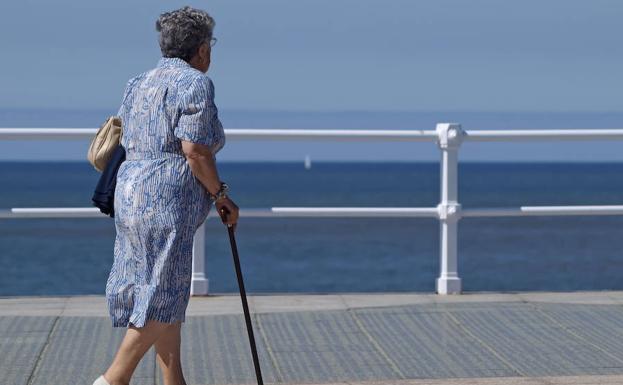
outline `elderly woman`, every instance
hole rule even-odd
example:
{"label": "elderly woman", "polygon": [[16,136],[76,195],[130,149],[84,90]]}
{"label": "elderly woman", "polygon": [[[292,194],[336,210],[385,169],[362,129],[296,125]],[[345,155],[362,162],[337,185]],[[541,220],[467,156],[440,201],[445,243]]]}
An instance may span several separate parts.
{"label": "elderly woman", "polygon": [[213,202],[221,215],[222,221],[235,229],[238,217],[238,206],[226,195],[227,185],[219,179],[214,156],[224,146],[225,138],[214,101],[214,86],[206,73],[210,64],[214,19],[204,11],[185,7],[161,15],[156,23],[162,56],[155,68],[137,75],[128,81],[119,113],[123,123],[122,145],[126,150],[126,159],[119,167],[114,200],[116,236],[114,247],[114,260],[106,285],[106,298],[113,327],[129,327],[110,367],[95,381],[93,385],[128,385],[135,368],[153,343],[165,385],[185,385],[180,358],[181,325],[184,321],[190,293],[193,236],[198,227],[204,222]]}

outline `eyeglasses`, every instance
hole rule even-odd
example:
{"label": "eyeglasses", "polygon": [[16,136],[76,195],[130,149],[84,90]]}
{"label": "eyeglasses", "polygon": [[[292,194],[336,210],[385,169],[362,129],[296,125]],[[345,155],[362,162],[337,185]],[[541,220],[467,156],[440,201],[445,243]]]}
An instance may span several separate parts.
{"label": "eyeglasses", "polygon": [[210,46],[211,47],[212,47],[216,44],[217,40],[217,39],[213,37],[208,41],[207,41]]}

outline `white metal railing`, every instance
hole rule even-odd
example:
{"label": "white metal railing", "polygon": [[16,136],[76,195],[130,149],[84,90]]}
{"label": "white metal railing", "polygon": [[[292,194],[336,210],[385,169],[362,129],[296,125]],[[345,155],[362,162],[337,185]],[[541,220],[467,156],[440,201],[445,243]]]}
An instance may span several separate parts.
{"label": "white metal railing", "polygon": [[[458,153],[461,143],[465,141],[579,140],[608,139],[623,140],[623,129],[526,130],[474,130],[464,131],[458,123],[439,123],[434,130],[320,130],[298,129],[225,129],[227,139],[299,140],[398,141],[435,141],[441,151],[440,172],[440,202],[434,207],[273,207],[269,209],[240,209],[240,217],[431,217],[440,220],[440,273],[436,281],[436,292],[440,294],[461,293],[461,282],[457,269],[458,261],[457,246],[458,220],[463,217],[486,217],[552,215],[623,215],[623,205],[557,206],[523,206],[516,208],[483,208],[463,209],[458,200]],[[89,128],[75,129],[58,128],[54,129],[38,128],[0,128],[0,140],[91,139],[98,129]],[[107,217],[96,208],[22,208],[0,209],[0,218],[32,218]],[[195,236],[193,250],[193,274],[191,290],[192,295],[204,295],[208,293],[208,280],[205,274],[204,223]],[[215,211],[211,210],[209,217],[217,217]]]}

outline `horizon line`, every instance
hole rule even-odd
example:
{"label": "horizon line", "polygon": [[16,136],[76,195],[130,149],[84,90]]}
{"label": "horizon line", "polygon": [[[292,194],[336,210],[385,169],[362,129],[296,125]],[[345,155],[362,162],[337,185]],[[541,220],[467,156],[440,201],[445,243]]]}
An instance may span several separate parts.
{"label": "horizon line", "polygon": [[[225,107],[218,107],[218,111],[265,113],[450,113],[510,113],[514,114],[531,113],[560,113],[599,114],[603,113],[616,114],[623,114],[623,110],[606,110],[588,109],[584,110],[574,109],[519,109],[515,110],[511,109],[494,109],[490,110],[484,109],[351,109],[285,109],[253,108],[245,108],[237,107],[233,108]],[[117,110],[119,107],[87,107],[79,108],[75,107],[57,106],[44,107],[40,106],[34,106],[4,107],[0,106],[0,111],[99,111]]]}

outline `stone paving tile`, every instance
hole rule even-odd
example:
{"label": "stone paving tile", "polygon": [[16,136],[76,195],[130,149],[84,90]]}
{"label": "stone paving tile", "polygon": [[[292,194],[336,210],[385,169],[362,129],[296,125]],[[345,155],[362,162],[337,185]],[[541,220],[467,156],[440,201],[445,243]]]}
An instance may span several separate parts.
{"label": "stone paving tile", "polygon": [[490,351],[475,338],[456,326],[454,319],[444,312],[442,307],[434,305],[412,305],[393,309],[367,309],[354,311],[350,313],[359,320],[369,336],[377,342],[384,353],[399,369],[404,378],[443,378],[466,377],[505,376],[519,375],[513,368]]}
{"label": "stone paving tile", "polygon": [[[188,384],[233,384],[254,383],[255,375],[249,341],[243,315],[220,315],[205,317],[187,317],[182,330],[182,345],[184,349],[182,356],[183,371]],[[255,339],[263,378],[265,383],[277,382],[270,358],[260,331],[255,320],[253,322]],[[159,367],[156,371],[156,384],[164,385]]]}
{"label": "stone paving tile", "polygon": [[378,354],[377,348],[368,339],[351,316],[342,311],[334,311],[314,312],[262,314],[259,318],[270,345],[270,350],[281,375],[281,380],[286,382],[337,381],[341,379],[358,380],[400,378],[394,367]]}
{"label": "stone paving tile", "polygon": [[35,367],[39,356],[46,343],[48,337],[57,317],[0,316],[0,358],[0,377],[2,385],[26,385],[29,377]]}
{"label": "stone paving tile", "polygon": [[258,295],[253,297],[250,305],[256,313],[274,312],[283,311],[309,311],[318,308],[324,310],[343,310],[347,307],[339,295],[306,295],[302,296],[284,295],[274,295],[266,296]]}
{"label": "stone paving tile", "polygon": [[364,293],[354,293],[352,294],[343,294],[339,295],[347,308],[375,307],[382,306],[398,306],[400,305],[426,303],[431,304],[435,301],[436,294],[427,294],[397,293]]}
{"label": "stone paving tile", "polygon": [[578,340],[586,343],[603,352],[619,363],[612,367],[604,366],[602,372],[609,372],[608,367],[612,373],[623,373],[623,306],[582,305],[554,304],[535,304],[536,308],[545,315]]}
{"label": "stone paving tile", "polygon": [[[528,303],[510,306],[498,303],[487,308],[481,305],[479,311],[464,311],[454,308],[448,313],[454,316],[461,327],[488,346],[502,359],[510,363],[522,376],[588,375],[593,374],[623,374],[623,363],[612,354],[606,352],[598,347],[599,341],[589,341],[580,339],[537,309],[535,305]],[[538,308],[547,308],[549,304],[540,304]],[[575,308],[582,305],[565,305]]]}
{"label": "stone paving tile", "polygon": [[590,291],[586,292],[582,291],[576,292],[522,292],[518,294],[518,297],[527,302],[535,302],[580,304],[601,304],[612,305],[617,304],[616,293],[620,292],[610,291]]}
{"label": "stone paving tile", "polygon": [[[61,317],[49,337],[49,343],[41,356],[40,361],[31,381],[31,385],[70,384],[91,384],[98,376],[104,372],[111,362],[118,347],[126,332],[126,328],[112,328],[108,318],[83,317]],[[132,385],[153,385],[154,381],[155,355],[152,347],[143,358],[136,370]]]}

